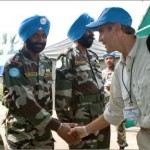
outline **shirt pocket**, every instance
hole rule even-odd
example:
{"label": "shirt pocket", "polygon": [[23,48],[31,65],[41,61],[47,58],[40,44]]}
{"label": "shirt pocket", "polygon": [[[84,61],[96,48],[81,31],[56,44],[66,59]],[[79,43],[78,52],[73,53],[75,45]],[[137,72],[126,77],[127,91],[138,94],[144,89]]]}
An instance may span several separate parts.
{"label": "shirt pocket", "polygon": [[144,72],[145,73],[141,73],[143,74],[139,77],[139,81],[136,82],[138,82],[139,92],[138,93],[141,99],[148,99],[146,100],[150,99],[149,95],[150,89],[150,66],[148,66]]}
{"label": "shirt pocket", "polygon": [[139,78],[139,81],[138,82],[139,88],[143,88],[149,86],[150,86],[150,66],[148,66],[145,70],[144,72],[143,70],[144,74],[143,72]]}

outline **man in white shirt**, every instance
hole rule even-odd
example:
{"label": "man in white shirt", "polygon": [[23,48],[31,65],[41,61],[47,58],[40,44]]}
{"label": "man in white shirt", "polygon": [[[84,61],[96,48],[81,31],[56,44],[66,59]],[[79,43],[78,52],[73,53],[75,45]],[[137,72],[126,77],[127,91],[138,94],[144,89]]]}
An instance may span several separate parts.
{"label": "man in white shirt", "polygon": [[147,46],[147,37],[140,38],[137,36],[135,36],[135,30],[131,27],[132,19],[129,13],[125,10],[121,8],[117,7],[111,7],[109,8],[105,8],[97,20],[87,25],[88,29],[96,30],[100,33],[99,40],[104,44],[106,49],[110,53],[116,50],[120,52],[121,56],[115,68],[111,86],[111,92],[109,101],[103,114],[99,116],[100,117],[83,127],[78,127],[69,132],[73,134],[79,133],[80,137],[84,137],[90,134],[95,131],[100,130],[107,126],[111,124],[115,125],[119,125],[125,118],[126,122],[126,128],[136,126],[141,128],[137,135],[137,142],[139,149],[150,149],[150,79],[150,53]]}

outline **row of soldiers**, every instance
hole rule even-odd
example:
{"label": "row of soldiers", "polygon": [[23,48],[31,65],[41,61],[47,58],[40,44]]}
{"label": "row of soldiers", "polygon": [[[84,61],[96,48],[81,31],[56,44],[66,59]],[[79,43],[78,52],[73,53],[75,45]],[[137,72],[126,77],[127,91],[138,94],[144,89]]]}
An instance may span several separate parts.
{"label": "row of soldiers", "polygon": [[[77,18],[68,31],[67,36],[74,42],[74,46],[68,49],[66,53],[61,54],[58,58],[59,62],[61,62],[61,66],[56,69],[56,93],[55,97],[56,105],[55,103],[58,119],[52,117],[52,85],[55,80],[52,73],[53,61],[42,53],[41,53],[45,48],[50,27],[50,22],[46,16],[35,15],[25,19],[21,24],[19,30],[19,34],[24,43],[22,49],[6,62],[3,75],[3,104],[9,109],[4,123],[6,132],[6,137],[8,144],[11,149],[54,149],[54,145],[55,139],[53,138],[51,130],[57,131],[55,132],[68,143],[70,149],[109,149],[110,145],[110,126],[96,132],[85,137],[81,140],[76,134],[69,135],[68,132],[77,125],[83,126],[91,122],[103,114],[106,104],[107,97],[110,90],[106,92],[108,85],[104,87],[108,82],[109,73],[102,79],[102,72],[97,54],[90,50],[94,39],[94,32],[85,26],[94,21],[95,20],[86,13],[83,13]],[[122,126],[118,129],[121,136],[119,137],[118,142],[120,149],[122,149],[127,146],[124,132],[125,130],[123,122]],[[114,54],[108,54],[103,57],[106,58],[110,56],[114,57]]]}

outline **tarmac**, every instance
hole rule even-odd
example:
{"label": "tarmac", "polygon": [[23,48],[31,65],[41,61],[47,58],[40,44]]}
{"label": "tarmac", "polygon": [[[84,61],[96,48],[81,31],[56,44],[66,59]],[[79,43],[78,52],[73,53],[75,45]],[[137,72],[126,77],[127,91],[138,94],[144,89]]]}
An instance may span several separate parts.
{"label": "tarmac", "polygon": [[[124,148],[130,150],[132,149],[133,150],[139,149],[138,148],[136,140],[136,137],[137,133],[139,130],[139,128],[135,127],[130,128],[126,129],[126,135],[127,139],[128,147]],[[68,150],[68,144],[62,139],[58,136],[56,132],[53,132],[54,137],[56,141],[55,144],[55,149],[60,150]],[[110,150],[112,150],[119,149],[118,145],[116,141],[117,141],[117,136],[116,127],[112,125],[111,126],[111,137]],[[1,124],[3,120],[4,120],[6,112],[6,108],[0,104],[0,122]],[[2,124],[0,127],[0,132],[2,136],[5,146],[6,148],[7,146],[7,144],[5,138],[4,128]],[[53,117],[57,118],[56,112],[54,110],[53,113]],[[3,145],[2,147],[1,145],[0,149],[4,149]]]}

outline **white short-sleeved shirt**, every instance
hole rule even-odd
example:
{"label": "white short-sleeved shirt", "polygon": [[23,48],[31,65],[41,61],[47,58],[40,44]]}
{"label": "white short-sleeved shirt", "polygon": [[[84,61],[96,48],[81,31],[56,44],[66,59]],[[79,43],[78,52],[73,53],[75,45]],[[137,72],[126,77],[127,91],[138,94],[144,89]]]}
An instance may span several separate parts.
{"label": "white short-sleeved shirt", "polygon": [[[118,125],[123,121],[123,110],[125,106],[129,106],[129,104],[130,100],[128,91],[131,92],[133,102],[134,106],[135,104],[140,111],[140,115],[137,120],[136,125],[137,126],[141,127],[146,128],[150,127],[150,51],[149,53],[146,43],[147,36],[142,38],[136,37],[136,41],[134,45],[126,59],[127,60],[125,60],[122,55],[119,60],[114,71],[114,75],[113,77],[111,86],[113,87],[111,93],[109,102],[106,107],[104,114],[105,119],[111,124]],[[131,87],[130,85],[130,79],[131,80]],[[132,78],[131,75],[131,71],[132,73]]]}

